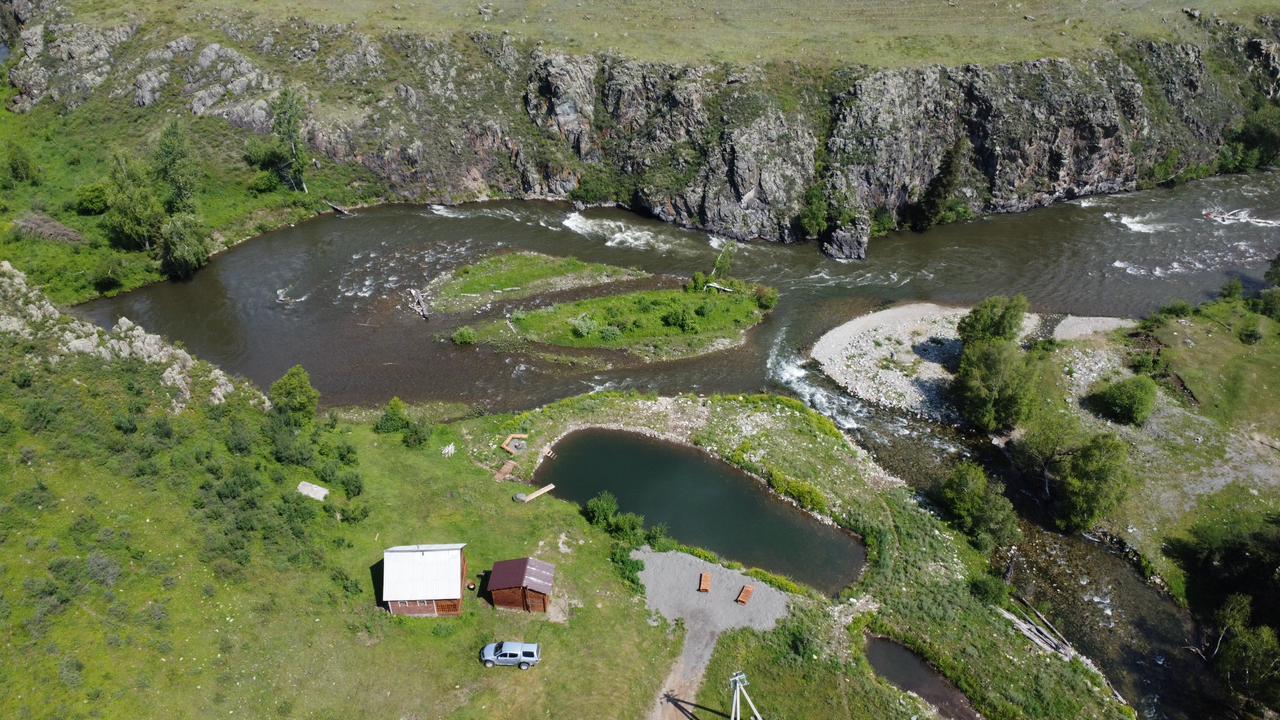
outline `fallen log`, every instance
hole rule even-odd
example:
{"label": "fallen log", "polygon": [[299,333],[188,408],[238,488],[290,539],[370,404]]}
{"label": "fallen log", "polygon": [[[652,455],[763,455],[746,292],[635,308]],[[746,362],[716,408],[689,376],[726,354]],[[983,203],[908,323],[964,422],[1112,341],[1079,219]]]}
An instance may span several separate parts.
{"label": "fallen log", "polygon": [[349,210],[327,200],[322,201],[336,212],[335,213],[341,216],[351,216],[353,213]]}

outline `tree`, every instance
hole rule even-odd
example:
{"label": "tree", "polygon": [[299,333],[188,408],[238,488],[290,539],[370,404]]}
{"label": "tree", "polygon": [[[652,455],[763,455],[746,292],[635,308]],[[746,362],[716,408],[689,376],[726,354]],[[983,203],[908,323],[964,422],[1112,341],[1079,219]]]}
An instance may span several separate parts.
{"label": "tree", "polygon": [[72,206],[78,214],[87,216],[100,215],[106,212],[109,206],[110,187],[107,183],[99,181],[80,186],[76,189],[75,198]]}
{"label": "tree", "polygon": [[978,550],[989,552],[995,548],[1010,545],[1021,536],[1016,514],[1010,502],[1003,494],[1004,488],[1000,482],[990,480],[981,467],[969,462],[962,462],[956,466],[950,475],[941,482],[939,489],[939,497],[954,519],[956,526],[972,538]]}
{"label": "tree", "polygon": [[305,180],[305,168],[309,160],[306,146],[302,134],[302,127],[305,121],[305,109],[301,99],[295,91],[285,88],[272,104],[273,120],[273,134],[283,154],[284,164],[279,169],[281,179],[291,188],[296,191],[308,192]]}
{"label": "tree", "polygon": [[583,512],[589,523],[596,526],[604,527],[610,524],[618,514],[619,506],[616,497],[608,491],[602,491],[587,502]]}
{"label": "tree", "polygon": [[109,178],[109,207],[103,219],[103,226],[114,244],[123,249],[130,250],[151,249],[161,234],[165,220],[164,208],[155,193],[146,174],[137,163],[117,154]]}
{"label": "tree", "polygon": [[1148,375],[1139,375],[1123,380],[1110,383],[1093,395],[1092,399],[1098,410],[1104,415],[1117,422],[1139,426],[1143,425],[1155,409],[1157,394],[1157,385]]}
{"label": "tree", "polygon": [[736,251],[736,243],[727,240],[716,260],[710,277],[722,280],[729,278],[731,274],[733,257]]}
{"label": "tree", "polygon": [[19,183],[39,184],[39,171],[26,147],[18,142],[10,142],[8,147],[7,170],[12,181]]}
{"label": "tree", "polygon": [[1235,138],[1245,147],[1257,152],[1256,166],[1267,166],[1280,157],[1280,106],[1268,104],[1247,116]]}
{"label": "tree", "polygon": [[309,375],[302,366],[296,365],[270,387],[269,398],[273,406],[273,412],[294,427],[301,427],[313,422],[317,410],[319,394],[311,385]]}
{"label": "tree", "polygon": [[399,397],[393,397],[388,403],[382,415],[374,425],[373,430],[377,433],[386,433],[397,432],[407,429],[412,422],[408,415],[405,403]]}
{"label": "tree", "polygon": [[989,297],[973,308],[959,323],[957,328],[961,341],[966,344],[987,340],[1016,340],[1021,329],[1025,314],[1029,308],[1029,304],[1024,296],[1018,295],[1011,298],[1000,296]]}
{"label": "tree", "polygon": [[800,218],[800,224],[810,238],[816,238],[827,230],[829,223],[829,210],[827,201],[821,185],[815,184],[806,189],[803,200],[804,205]]}
{"label": "tree", "polygon": [[1268,270],[1265,272],[1264,279],[1268,285],[1275,287],[1280,287],[1280,253],[1270,263]]}
{"label": "tree", "polygon": [[163,226],[158,247],[163,272],[172,279],[187,279],[207,263],[209,258],[208,236],[206,230],[195,215],[188,213],[180,213],[169,218]]}
{"label": "tree", "polygon": [[1226,300],[1242,300],[1244,297],[1244,289],[1242,281],[1238,278],[1234,278],[1225,284],[1218,294],[1220,298]]}
{"label": "tree", "polygon": [[965,345],[959,369],[953,381],[953,387],[962,414],[972,425],[984,432],[1011,429],[1026,416],[1032,397],[1032,374],[1023,353],[1010,341],[980,341]]}
{"label": "tree", "polygon": [[184,126],[178,120],[172,120],[165,126],[151,160],[152,173],[160,187],[166,211],[171,214],[192,213],[196,210],[194,199],[196,180],[196,171]]}
{"label": "tree", "polygon": [[1062,467],[1056,484],[1058,507],[1058,524],[1064,531],[1079,531],[1088,529],[1122,502],[1135,483],[1135,478],[1130,470],[1128,445],[1111,433],[1101,433],[1094,436],[1072,454]]}

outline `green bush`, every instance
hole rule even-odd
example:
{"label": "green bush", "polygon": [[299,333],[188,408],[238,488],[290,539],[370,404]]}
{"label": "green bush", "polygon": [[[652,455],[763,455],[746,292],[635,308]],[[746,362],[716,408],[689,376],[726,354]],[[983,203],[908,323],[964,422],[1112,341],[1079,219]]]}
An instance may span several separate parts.
{"label": "green bush", "polygon": [[258,195],[266,194],[278,191],[282,187],[282,183],[277,173],[268,171],[263,171],[256,174],[246,187],[251,194]]}
{"label": "green bush", "polygon": [[1250,312],[1241,321],[1237,330],[1237,336],[1240,341],[1247,345],[1257,344],[1262,339],[1262,335],[1259,316]]}
{"label": "green bush", "polygon": [[1262,292],[1259,297],[1259,310],[1261,314],[1265,315],[1275,321],[1280,322],[1280,288],[1272,288]]}
{"label": "green bush", "polygon": [[269,391],[269,398],[273,407],[273,413],[284,420],[287,425],[294,427],[302,427],[310,424],[314,421],[318,405],[319,394],[310,383],[309,375],[302,366],[296,365],[272,385]]}
{"label": "green bush", "polygon": [[338,483],[343,489],[344,493],[348,499],[354,498],[362,494],[364,487],[362,476],[357,472],[349,470],[340,474],[338,478]]}
{"label": "green bush", "polygon": [[583,510],[584,515],[590,524],[600,527],[605,527],[617,515],[619,508],[616,497],[608,491],[602,491],[588,501]]}
{"label": "green bush", "polygon": [[1109,383],[1093,395],[1090,400],[1101,414],[1117,422],[1138,426],[1143,425],[1155,409],[1157,394],[1157,385],[1148,375],[1139,375],[1120,381]]}
{"label": "green bush", "polygon": [[402,438],[403,444],[409,448],[416,448],[422,446],[430,438],[430,428],[426,423],[418,422],[412,422],[404,431]]}
{"label": "green bush", "polygon": [[373,430],[377,433],[389,433],[402,431],[409,427],[411,423],[405,403],[397,397],[393,397],[388,403],[379,419],[374,423]]}
{"label": "green bush", "polygon": [[1144,350],[1132,354],[1129,358],[1129,367],[1136,373],[1143,374],[1158,378],[1166,376],[1170,371],[1168,360],[1157,351]]}
{"label": "green bush", "polygon": [[1238,278],[1233,278],[1225,284],[1218,294],[1220,298],[1226,300],[1242,300],[1244,297],[1244,289],[1242,281]]}
{"label": "green bush", "polygon": [[23,144],[16,142],[10,142],[8,148],[7,166],[8,174],[12,181],[18,183],[28,183],[34,185],[39,184],[39,170],[29,152]]}
{"label": "green bush", "polygon": [[996,606],[1002,605],[1007,601],[1009,594],[1009,586],[1001,579],[984,573],[970,577],[969,584],[970,592],[981,601],[986,604]]}
{"label": "green bush", "polygon": [[109,207],[102,221],[103,227],[111,241],[118,247],[125,250],[150,249],[160,237],[165,221],[165,211],[147,176],[139,165],[121,156],[117,156],[110,177]]}
{"label": "green bush", "polygon": [[474,345],[477,341],[477,334],[475,330],[468,326],[463,326],[454,331],[451,337],[453,343],[460,346],[465,346]]}
{"label": "green bush", "polygon": [[808,188],[804,194],[803,199],[804,205],[799,220],[802,227],[810,239],[816,238],[827,231],[829,224],[829,205],[821,184],[817,183]]}
{"label": "green bush", "polygon": [[1033,376],[1023,353],[1010,341],[977,341],[966,344],[952,386],[962,414],[974,427],[985,432],[1013,429],[1026,415],[1033,398]]}
{"label": "green bush", "polygon": [[990,480],[981,466],[968,462],[961,462],[940,484],[937,494],[941,503],[952,517],[957,527],[973,540],[974,544],[980,551],[988,553],[998,547],[1006,547],[1017,541],[1021,534],[1016,513],[1010,501],[1005,497],[1003,484]]}
{"label": "green bush", "polygon": [[757,306],[763,310],[771,310],[776,306],[779,299],[779,293],[777,289],[771,287],[757,286],[755,289],[755,295]]}
{"label": "green bush", "polygon": [[1137,480],[1130,470],[1128,446],[1113,434],[1102,433],[1092,437],[1063,463],[1055,483],[1057,506],[1057,524],[1065,531],[1079,531],[1088,529],[1114,509],[1122,502]]}
{"label": "green bush", "polygon": [[109,187],[107,183],[99,181],[79,186],[76,190],[72,207],[77,214],[89,216],[101,215],[109,209]]}
{"label": "green bush", "polygon": [[958,323],[957,330],[961,341],[966,345],[976,342],[996,340],[1012,341],[1018,338],[1029,304],[1024,296],[1018,295],[1011,298],[1000,296],[989,297],[978,304]]}
{"label": "green bush", "polygon": [[195,215],[188,213],[180,213],[169,218],[163,225],[158,247],[163,272],[170,278],[179,279],[188,278],[207,263],[209,258],[209,248],[208,233]]}

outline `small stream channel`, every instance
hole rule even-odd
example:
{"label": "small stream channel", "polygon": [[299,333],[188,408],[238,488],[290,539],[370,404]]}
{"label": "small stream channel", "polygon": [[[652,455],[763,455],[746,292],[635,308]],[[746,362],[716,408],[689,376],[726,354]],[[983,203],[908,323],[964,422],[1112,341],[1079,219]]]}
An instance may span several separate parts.
{"label": "small stream channel", "polygon": [[553,446],[554,456],[543,461],[535,476],[535,484],[555,483],[554,495],[582,504],[604,490],[617,497],[621,511],[642,514],[649,526],[665,524],[671,536],[684,544],[706,548],[730,560],[784,575],[833,596],[857,579],[866,560],[865,548],[855,534],[827,525],[772,495],[759,481],[700,450],[628,432],[592,429],[572,433]]}
{"label": "small stream channel", "polygon": [[[1177,188],[1075,201],[1040,210],[876,239],[867,262],[839,263],[821,257],[814,246],[740,245],[734,274],[781,290],[778,309],[737,348],[683,361],[582,371],[490,348],[457,348],[443,338],[476,316],[438,316],[425,323],[407,307],[406,290],[491,252],[525,249],[629,266],[681,278],[711,266],[725,240],[615,210],[574,211],[563,203],[505,202],[456,207],[392,206],[363,210],[351,218],[323,217],[263,236],[220,255],[187,283],[163,283],[75,308],[79,315],[108,327],[123,315],[264,388],[297,362],[305,365],[327,404],[377,405],[396,395],[411,401],[461,401],[486,411],[518,410],[596,389],[637,389],[661,393],[774,391],[794,394],[837,421],[887,469],[918,488],[926,488],[952,458],[984,451],[951,430],[855,401],[803,363],[804,352],[825,330],[888,303],[914,300],[967,305],[991,294],[1023,292],[1038,312],[1139,316],[1175,298],[1197,301],[1210,297],[1231,277],[1256,286],[1269,259],[1280,251],[1280,233],[1244,218],[1225,224],[1205,220],[1205,211],[1245,210],[1260,219],[1280,219],[1280,173],[1215,178]],[[1058,535],[1027,522],[1020,585],[1080,650],[1092,657],[1144,718],[1177,720],[1221,717],[1207,668],[1182,648],[1195,630],[1187,614],[1142,581],[1129,565],[1102,545]],[[696,535],[708,516],[682,516],[679,492],[624,499],[624,486],[616,488],[623,507],[669,525],[675,537],[826,589],[843,583],[818,567],[798,571],[787,557],[745,557],[747,544],[721,547]],[[585,465],[580,496],[565,482],[561,496],[583,501],[596,492],[591,475],[608,466],[651,477],[639,463]],[[740,477],[725,477],[715,507],[739,494]],[[515,307],[498,305],[488,316],[500,316]]]}

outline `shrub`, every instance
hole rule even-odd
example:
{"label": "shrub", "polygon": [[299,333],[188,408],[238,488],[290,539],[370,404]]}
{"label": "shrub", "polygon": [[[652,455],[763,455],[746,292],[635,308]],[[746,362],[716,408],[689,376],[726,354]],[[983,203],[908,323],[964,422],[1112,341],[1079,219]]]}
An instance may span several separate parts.
{"label": "shrub", "polygon": [[1001,579],[984,573],[970,578],[969,583],[970,592],[983,603],[995,606],[1002,605],[1009,597],[1009,586]]}
{"label": "shrub", "polygon": [[1272,288],[1262,292],[1259,297],[1259,312],[1280,323],[1280,288]]}
{"label": "shrub", "polygon": [[1024,356],[1011,341],[978,341],[966,345],[952,387],[963,415],[973,426],[984,432],[1011,429],[1025,417],[1032,399],[1032,374]]}
{"label": "shrub", "polygon": [[422,446],[430,438],[430,429],[426,423],[418,422],[412,422],[404,431],[402,438],[403,444],[409,448],[416,448]]}
{"label": "shrub", "polygon": [[404,402],[397,397],[393,397],[388,403],[379,419],[374,423],[373,430],[377,433],[385,433],[398,432],[406,429],[410,426],[411,421],[407,413],[407,407]]}
{"label": "shrub", "polygon": [[771,310],[776,306],[779,299],[779,293],[777,289],[771,287],[757,286],[755,289],[755,298],[758,307],[763,310]]}
{"label": "shrub", "polygon": [[77,214],[89,216],[100,215],[106,212],[109,207],[109,186],[104,182],[99,181],[81,186],[77,188],[72,206]]}
{"label": "shrub", "polygon": [[208,233],[194,214],[183,213],[172,216],[164,222],[158,246],[162,271],[172,279],[187,279],[208,262],[209,254]]}
{"label": "shrub", "polygon": [[164,208],[143,171],[137,164],[117,155],[110,177],[109,207],[103,219],[103,226],[108,236],[116,246],[126,250],[150,249],[160,236],[165,220]]}
{"label": "shrub", "polygon": [[600,527],[605,527],[618,512],[619,508],[616,497],[608,491],[602,491],[588,501],[584,508],[583,513],[590,524]]}
{"label": "shrub", "polygon": [[1129,367],[1136,373],[1143,374],[1158,378],[1167,375],[1170,369],[1168,360],[1157,351],[1139,351],[1129,357]]}
{"label": "shrub", "polygon": [[1157,385],[1148,375],[1140,375],[1123,380],[1110,383],[1094,394],[1091,400],[1101,414],[1117,422],[1139,426],[1143,425],[1155,409],[1157,394]]}
{"label": "shrub", "polygon": [[1267,270],[1264,275],[1264,279],[1267,284],[1274,287],[1280,287],[1280,254],[1276,254],[1278,255],[1271,261]]}
{"label": "shrub", "polygon": [[272,385],[269,391],[269,398],[273,406],[273,412],[294,427],[300,427],[314,422],[320,394],[311,386],[309,375],[301,365],[295,365],[279,380]]}
{"label": "shrub", "polygon": [[196,209],[194,200],[196,180],[196,170],[188,142],[184,126],[177,120],[171,120],[164,128],[151,159],[152,172],[162,190],[164,206],[167,212],[171,214],[193,213]]}
{"label": "shrub", "polygon": [[622,332],[616,325],[605,325],[600,331],[600,336],[603,341],[608,342],[615,342],[621,337]]}
{"label": "shrub", "polygon": [[597,331],[599,327],[595,320],[584,314],[570,320],[571,332],[574,337],[579,338],[584,338],[588,337]]}
{"label": "shrub", "polygon": [[1158,313],[1161,315],[1178,318],[1188,317],[1194,313],[1195,309],[1190,303],[1182,300],[1176,300],[1161,308]]}
{"label": "shrub", "polygon": [[1057,523],[1065,531],[1078,531],[1087,529],[1119,505],[1133,486],[1135,479],[1130,470],[1128,446],[1113,434],[1097,434],[1075,451],[1063,465],[1056,483],[1058,506]]}
{"label": "shrub", "polygon": [[14,182],[21,183],[39,184],[39,171],[29,152],[23,144],[16,142],[10,142],[8,147],[7,168],[9,176]]}
{"label": "shrub", "polygon": [[1247,345],[1252,345],[1258,343],[1262,338],[1259,316],[1250,312],[1242,320],[1237,330],[1237,336],[1240,341]]}
{"label": "shrub", "polygon": [[957,329],[961,341],[967,345],[975,342],[995,340],[1011,341],[1016,340],[1021,329],[1025,314],[1029,308],[1029,304],[1024,296],[1018,295],[1013,297],[995,296],[985,299],[971,310],[958,324]]}
{"label": "shrub", "polygon": [[1238,278],[1233,278],[1225,284],[1218,294],[1220,298],[1226,300],[1241,300],[1244,296],[1244,290],[1242,281]]}
{"label": "shrub", "polygon": [[1017,516],[1010,501],[1004,496],[1002,483],[990,480],[981,467],[969,462],[962,462],[956,466],[950,475],[941,482],[938,491],[940,501],[952,516],[957,527],[972,539],[976,547],[984,552],[1013,544],[1020,536],[1020,529],[1017,523]]}
{"label": "shrub", "polygon": [[814,184],[807,189],[803,197],[804,205],[800,217],[800,224],[810,239],[815,238],[825,233],[829,225],[829,206],[821,184]]}
{"label": "shrub", "polygon": [[453,333],[451,338],[453,343],[460,346],[465,346],[474,345],[477,341],[477,335],[474,329],[468,326],[464,326],[459,328]]}
{"label": "shrub", "polygon": [[279,177],[275,172],[263,171],[256,174],[247,186],[248,191],[252,194],[259,195],[275,192],[281,188],[282,184]]}

